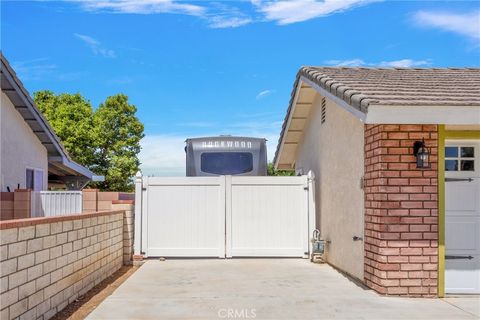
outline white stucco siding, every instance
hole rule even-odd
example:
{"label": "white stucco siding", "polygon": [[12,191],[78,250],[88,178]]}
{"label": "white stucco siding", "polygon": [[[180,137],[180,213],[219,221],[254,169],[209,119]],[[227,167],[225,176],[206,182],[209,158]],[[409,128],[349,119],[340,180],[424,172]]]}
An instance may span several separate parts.
{"label": "white stucco siding", "polygon": [[26,168],[43,170],[43,189],[46,189],[48,184],[48,162],[47,151],[16,109],[6,95],[2,91],[1,96],[0,126],[1,142],[0,158],[1,180],[0,191],[6,191],[8,185],[12,191],[20,184],[20,188],[25,188],[26,184]]}
{"label": "white stucco siding", "polygon": [[318,94],[314,101],[307,125],[304,134],[303,140],[299,145],[296,161],[296,168],[301,170],[305,173],[312,169],[316,176],[316,195],[317,225],[320,229],[322,238],[331,242],[327,246],[327,261],[340,269],[358,278],[363,280],[364,266],[364,246],[362,241],[352,241],[353,236],[363,237],[364,229],[364,195],[361,185],[361,179],[364,173],[364,125],[359,119],[327,99],[326,108],[326,122],[321,123],[321,98]]}

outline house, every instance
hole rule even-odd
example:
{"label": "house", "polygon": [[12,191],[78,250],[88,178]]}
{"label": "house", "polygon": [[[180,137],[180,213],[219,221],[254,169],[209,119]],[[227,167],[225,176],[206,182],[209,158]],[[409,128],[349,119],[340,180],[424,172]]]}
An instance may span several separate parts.
{"label": "house", "polygon": [[276,169],[289,170],[305,173],[311,170],[315,173],[317,227],[326,243],[326,261],[363,282],[380,293],[389,295],[442,296],[446,293],[480,293],[480,69],[472,68],[430,69],[409,69],[321,67],[302,67],[297,75],[274,160]]}
{"label": "house", "polygon": [[30,189],[36,191],[47,190],[50,184],[62,185],[71,190],[81,190],[90,180],[99,178],[86,168],[72,161],[59,139],[31,98],[5,57],[0,52],[1,68],[1,171],[0,192],[13,191],[17,189]]}

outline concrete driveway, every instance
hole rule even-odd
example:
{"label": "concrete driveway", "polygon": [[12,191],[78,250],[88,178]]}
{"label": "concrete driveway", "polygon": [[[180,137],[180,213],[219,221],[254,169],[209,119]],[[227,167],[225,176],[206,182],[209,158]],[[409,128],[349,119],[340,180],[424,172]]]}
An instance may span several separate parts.
{"label": "concrete driveway", "polygon": [[462,298],[458,300],[383,297],[370,290],[364,289],[327,265],[312,264],[308,261],[299,259],[241,259],[215,260],[203,259],[199,260],[168,260],[163,262],[156,260],[149,260],[96,309],[89,315],[88,319],[450,319],[480,319],[480,306],[478,297]]}

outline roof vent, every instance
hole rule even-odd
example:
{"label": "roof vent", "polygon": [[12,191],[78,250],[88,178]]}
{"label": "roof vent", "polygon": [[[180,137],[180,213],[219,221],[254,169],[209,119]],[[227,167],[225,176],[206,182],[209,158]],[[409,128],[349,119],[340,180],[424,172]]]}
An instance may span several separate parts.
{"label": "roof vent", "polygon": [[321,124],[325,123],[326,119],[326,100],[327,99],[323,98],[321,104]]}

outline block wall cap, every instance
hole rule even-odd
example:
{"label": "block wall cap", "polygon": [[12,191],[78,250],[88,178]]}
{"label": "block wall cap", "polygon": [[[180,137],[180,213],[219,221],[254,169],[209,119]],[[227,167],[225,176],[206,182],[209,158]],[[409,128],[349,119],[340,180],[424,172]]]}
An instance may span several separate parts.
{"label": "block wall cap", "polygon": [[9,220],[0,221],[0,230],[30,226],[41,224],[48,224],[56,222],[69,221],[75,220],[92,218],[94,217],[105,216],[122,213],[123,215],[124,211],[122,210],[115,210],[113,211],[104,211],[88,213],[82,213],[71,215],[66,215],[50,217],[45,217],[29,218]]}

